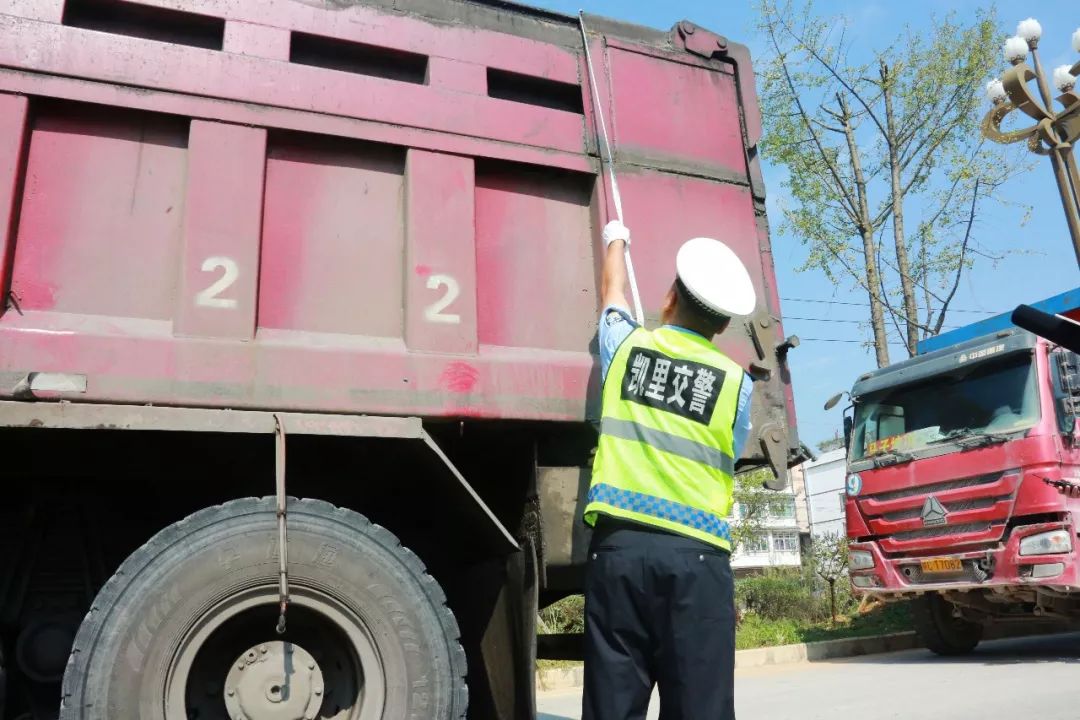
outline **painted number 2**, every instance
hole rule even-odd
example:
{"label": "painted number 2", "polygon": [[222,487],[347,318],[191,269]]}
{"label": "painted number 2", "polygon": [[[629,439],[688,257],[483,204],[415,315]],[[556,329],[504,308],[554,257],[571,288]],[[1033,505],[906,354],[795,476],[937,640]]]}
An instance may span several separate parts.
{"label": "painted number 2", "polygon": [[209,273],[221,269],[222,273],[211,285],[197,294],[195,299],[196,305],[204,307],[228,309],[235,309],[237,305],[237,300],[233,298],[223,298],[218,296],[235,283],[239,275],[238,265],[233,259],[222,256],[214,256],[206,259],[201,266],[201,271]]}
{"label": "painted number 2", "polygon": [[440,299],[425,308],[424,317],[429,322],[440,324],[461,324],[460,314],[444,312],[457,298],[460,293],[460,287],[458,281],[451,276],[443,274],[437,274],[429,276],[426,287],[431,290],[438,290],[445,287],[445,292]]}

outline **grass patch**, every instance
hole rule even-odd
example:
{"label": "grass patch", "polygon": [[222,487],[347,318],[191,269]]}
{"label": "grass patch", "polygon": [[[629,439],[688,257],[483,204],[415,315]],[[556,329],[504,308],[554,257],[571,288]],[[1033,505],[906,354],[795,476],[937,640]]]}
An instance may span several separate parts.
{"label": "grass patch", "polygon": [[861,615],[839,617],[835,626],[826,621],[812,621],[789,619],[769,619],[753,614],[745,615],[736,632],[736,648],[740,650],[819,641],[876,636],[908,631],[913,628],[906,604],[890,604]]}
{"label": "grass patch", "polygon": [[579,661],[569,660],[542,660],[537,660],[537,669],[541,671],[548,670],[567,670],[579,667],[583,664]]}
{"label": "grass patch", "polygon": [[[827,589],[806,570],[772,570],[761,575],[736,580],[736,602],[744,612],[736,633],[736,646],[738,650],[858,637],[878,636],[913,630],[907,603],[883,605],[863,614],[857,612],[858,601],[852,596],[846,580],[838,584],[837,600],[838,618],[835,624],[829,622],[830,604]],[[584,598],[574,594],[541,611],[539,621],[541,634],[556,633],[581,633],[584,628]],[[566,669],[579,663],[561,661],[540,661],[539,669]]]}
{"label": "grass patch", "polygon": [[569,634],[582,633],[584,629],[584,595],[571,595],[545,608],[539,613],[539,634]]}
{"label": "grass patch", "polygon": [[[789,619],[769,619],[753,614],[745,614],[736,632],[736,650],[743,650],[794,644],[851,638],[880,636],[913,630],[907,603],[884,605],[864,614],[840,617],[834,627],[827,621],[812,621]],[[569,669],[582,665],[576,661],[538,660],[537,670]]]}

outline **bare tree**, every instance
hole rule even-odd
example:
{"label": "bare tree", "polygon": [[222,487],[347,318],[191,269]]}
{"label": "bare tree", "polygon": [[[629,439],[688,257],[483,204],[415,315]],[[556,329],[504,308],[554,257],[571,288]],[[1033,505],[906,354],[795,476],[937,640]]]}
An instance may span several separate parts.
{"label": "bare tree", "polygon": [[[984,143],[978,130],[981,83],[995,67],[998,35],[993,11],[978,11],[970,24],[959,23],[951,16],[935,21],[928,37],[906,28],[890,46],[877,51],[873,63],[849,64],[844,22],[818,18],[809,2],[796,13],[791,5],[762,0],[759,26],[771,53],[759,64],[766,132],[762,147],[766,157],[787,170],[784,227],[810,247],[805,269],[820,269],[832,282],[851,281],[869,299],[869,320],[878,366],[889,364],[889,332],[896,333],[911,356],[919,339],[940,333],[964,271],[979,257],[996,262],[1001,256],[976,242],[979,212],[991,202],[1006,202],[999,192],[1004,182],[1026,167],[1018,152]],[[891,230],[891,242],[884,242],[885,231]]]}

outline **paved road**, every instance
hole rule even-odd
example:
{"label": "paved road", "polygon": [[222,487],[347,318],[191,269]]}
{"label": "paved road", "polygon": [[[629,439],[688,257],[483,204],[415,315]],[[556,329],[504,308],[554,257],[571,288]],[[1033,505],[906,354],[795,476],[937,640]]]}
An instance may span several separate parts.
{"label": "paved road", "polygon": [[[983,643],[975,653],[965,658],[943,659],[921,650],[828,662],[769,667],[737,672],[736,682],[737,715],[743,720],[836,720],[846,718],[873,718],[877,720],[923,720],[930,717],[946,720],[1078,720],[1080,710],[1080,633],[1048,637]],[[580,693],[541,694],[539,720],[576,720],[580,718]],[[649,719],[657,718],[655,697]]]}

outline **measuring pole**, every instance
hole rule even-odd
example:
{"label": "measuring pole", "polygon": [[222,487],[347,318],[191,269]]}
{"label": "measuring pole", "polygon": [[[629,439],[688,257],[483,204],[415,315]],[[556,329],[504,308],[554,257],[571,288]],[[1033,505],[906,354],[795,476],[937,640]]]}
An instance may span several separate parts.
{"label": "measuring pole", "polygon": [[[594,123],[599,125],[599,137],[601,141],[600,154],[601,167],[607,167],[617,219],[623,223],[623,215],[621,197],[613,164],[613,156],[600,99],[591,55],[583,11],[579,11],[579,22],[583,40],[586,63],[592,92],[594,119]],[[636,319],[639,324],[644,325],[645,319],[631,256],[629,242],[623,251]]]}

